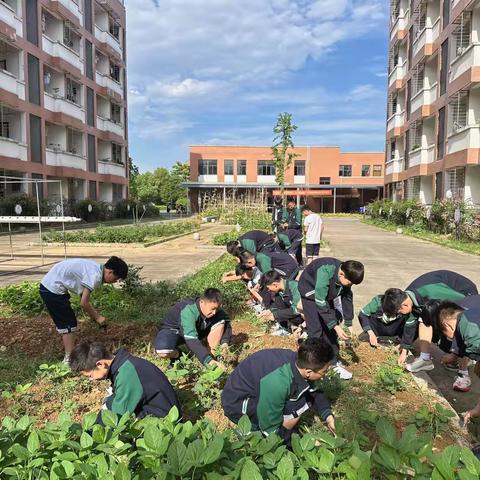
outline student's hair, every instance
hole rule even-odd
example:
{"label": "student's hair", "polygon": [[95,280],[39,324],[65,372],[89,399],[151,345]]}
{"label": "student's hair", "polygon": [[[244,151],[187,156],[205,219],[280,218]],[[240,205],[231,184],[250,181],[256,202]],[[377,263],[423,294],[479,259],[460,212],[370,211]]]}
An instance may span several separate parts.
{"label": "student's hair", "polygon": [[302,212],[307,211],[312,211],[310,207],[306,204],[302,206],[301,209]]}
{"label": "student's hair", "polygon": [[459,313],[464,310],[462,307],[455,303],[450,301],[442,301],[438,306],[437,314],[433,325],[434,329],[439,330],[437,331],[442,331],[445,325],[451,318]]}
{"label": "student's hair", "polygon": [[293,199],[291,198],[287,200],[287,207],[288,205],[288,204],[292,203],[296,204],[296,201]]}
{"label": "student's hair", "polygon": [[435,299],[431,299],[426,301],[424,305],[421,308],[421,316],[423,323],[427,326],[438,326],[438,318],[439,308],[442,302],[442,301]]}
{"label": "student's hair", "polygon": [[299,368],[310,369],[316,371],[322,368],[333,360],[334,356],[334,352],[332,346],[323,339],[321,338],[308,338],[300,344],[297,355],[297,365]]}
{"label": "student's hair", "polygon": [[402,290],[397,288],[391,288],[386,290],[382,298],[382,309],[385,314],[392,317],[397,315],[402,303],[404,302],[408,295]]}
{"label": "student's hair", "polygon": [[95,369],[98,361],[106,359],[112,359],[113,355],[107,347],[102,342],[95,342],[87,341],[81,343],[74,348],[70,355],[69,364],[72,371],[78,373],[84,371],[91,371]]}
{"label": "student's hair", "polygon": [[262,276],[261,285],[262,288],[266,287],[274,283],[282,280],[282,276],[276,271],[272,270],[267,272]]}
{"label": "student's hair", "polygon": [[246,262],[252,258],[255,258],[255,255],[248,251],[242,251],[239,256],[238,258],[240,259],[241,264],[245,264]]}
{"label": "student's hair", "polygon": [[226,246],[227,252],[232,255],[238,258],[240,254],[243,250],[239,241],[237,240],[233,240],[235,241],[229,241]]}
{"label": "student's hair", "polygon": [[351,282],[356,285],[360,284],[364,278],[364,265],[360,262],[353,260],[349,260],[342,263],[340,267],[344,274],[347,279]]}
{"label": "student's hair", "polygon": [[103,268],[112,270],[114,274],[121,279],[125,279],[128,274],[128,266],[124,260],[116,256],[111,256],[105,264]]}
{"label": "student's hair", "polygon": [[203,294],[202,293],[201,299],[210,302],[216,303],[221,306],[223,300],[222,297],[221,293],[218,289],[214,288],[207,288]]}
{"label": "student's hair", "polygon": [[242,264],[237,264],[235,268],[235,274],[238,276],[240,276],[248,272],[252,272],[253,270],[253,268]]}

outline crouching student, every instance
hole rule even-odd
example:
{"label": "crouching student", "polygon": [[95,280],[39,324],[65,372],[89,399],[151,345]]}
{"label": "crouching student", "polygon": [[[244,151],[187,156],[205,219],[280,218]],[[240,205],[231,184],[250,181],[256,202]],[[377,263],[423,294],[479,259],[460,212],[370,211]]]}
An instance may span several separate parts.
{"label": "crouching student", "polygon": [[92,305],[90,299],[91,293],[103,283],[112,284],[127,277],[128,267],[124,261],[113,255],[103,266],[91,260],[81,258],[65,260],[54,265],[48,273],[42,279],[39,290],[40,295],[49,313],[55,324],[58,333],[62,335],[65,353],[64,362],[68,363],[70,354],[75,344],[75,333],[78,329],[76,316],[70,304],[70,291],[81,296],[80,304],[83,309],[100,327],[106,323],[105,317],[98,312]]}
{"label": "crouching student", "polygon": [[[221,308],[222,300],[220,291],[214,288],[208,288],[201,297],[182,300],[174,305],[167,313],[161,325],[155,340],[156,353],[163,358],[175,359],[180,357],[180,353],[177,347],[184,343],[203,365],[210,365],[225,368],[222,364],[214,359],[212,352],[217,346],[228,347],[232,332],[228,314]],[[207,347],[201,342],[206,339]]]}
{"label": "crouching student", "polygon": [[75,347],[70,356],[70,366],[73,371],[93,380],[100,380],[107,379],[111,381],[112,393],[106,400],[102,408],[110,410],[120,416],[126,413],[133,413],[138,418],[143,418],[147,416],[165,417],[174,406],[180,411],[180,406],[175,393],[167,378],[159,368],[149,361],[132,355],[126,349],[121,349],[115,354],[111,353],[102,342],[84,342]]}
{"label": "crouching student", "polygon": [[382,295],[376,295],[370,302],[361,309],[358,316],[360,324],[364,332],[368,337],[369,344],[374,347],[378,347],[378,337],[384,337],[400,340],[400,348],[407,351],[411,350],[413,341],[415,340],[417,326],[416,321],[407,315],[403,315],[398,313],[392,316],[387,315],[384,311],[384,305],[385,297]]}
{"label": "crouching student", "polygon": [[226,272],[222,277],[222,282],[224,283],[232,281],[242,281],[245,283],[246,287],[250,294],[250,297],[247,301],[247,305],[251,307],[257,314],[264,310],[262,304],[263,300],[259,292],[261,287],[260,283],[262,278],[262,274],[258,268],[256,267],[251,268],[241,264],[237,264],[234,271]]}
{"label": "crouching student", "polygon": [[262,283],[262,290],[263,304],[266,310],[260,314],[261,319],[269,321],[275,321],[276,323],[271,332],[272,335],[285,335],[297,330],[303,322],[303,318],[301,314],[301,300],[297,282],[293,280],[284,280],[279,273],[275,271],[270,271],[263,276]]}
{"label": "crouching student", "polygon": [[299,268],[295,259],[285,252],[260,252],[254,255],[249,252],[245,251],[239,255],[240,263],[251,268],[257,266],[264,275],[267,271],[275,270],[283,277],[289,279],[295,279],[299,272]]}
{"label": "crouching student", "polygon": [[299,280],[299,286],[308,337],[322,337],[333,346],[335,357],[335,370],[343,380],[348,380],[352,378],[352,373],[345,369],[338,359],[339,349],[338,339],[346,341],[350,339],[342,328],[341,323],[350,328],[352,324],[354,313],[352,285],[359,285],[364,279],[364,265],[356,260],[350,260],[343,262],[337,259],[329,257],[324,257],[313,261],[307,266]]}
{"label": "crouching student", "polygon": [[[480,373],[479,365],[480,359],[480,296],[476,295],[475,297],[471,297],[471,301],[468,308],[464,308],[459,304],[447,301],[440,304],[437,314],[433,322],[433,328],[438,331],[448,339],[452,341],[451,350],[452,355],[461,358],[468,358],[477,362],[475,372]],[[465,423],[468,423],[472,417],[480,417],[480,400],[475,407],[465,413],[464,418]],[[463,373],[468,375],[467,364],[464,360],[460,366],[463,370]],[[447,361],[452,362],[451,357]]]}
{"label": "crouching student", "polygon": [[[470,295],[479,294],[476,285],[469,279],[455,272],[446,270],[437,270],[422,275],[415,280],[403,291],[397,288],[388,289],[384,296],[384,313],[392,317],[397,314],[409,315],[408,322],[415,321],[417,334],[420,341],[420,356],[405,367],[411,372],[427,371],[435,368],[431,358],[431,346],[433,335],[432,327],[425,324],[422,320],[422,313],[425,308],[426,302],[430,300],[448,301],[457,302]],[[399,364],[404,364],[408,353],[407,349],[402,349],[400,353]]]}
{"label": "crouching student", "polygon": [[268,349],[254,353],[238,365],[228,379],[221,396],[221,402],[225,415],[233,422],[237,424],[243,415],[247,415],[251,421],[253,430],[260,430],[265,436],[276,432],[289,445],[291,436],[297,429],[301,415],[311,407],[327,425],[332,433],[335,429],[334,418],[328,400],[316,387],[314,382],[321,379],[329,367],[334,355],[331,345],[320,339],[311,338],[303,342],[297,352],[286,349]]}
{"label": "crouching student", "polygon": [[301,230],[293,229],[288,229],[286,230],[281,230],[277,231],[277,238],[278,244],[282,250],[284,250],[295,258],[300,266],[303,264],[302,248],[302,244],[304,237]]}
{"label": "crouching student", "polygon": [[238,256],[241,251],[247,251],[253,254],[263,251],[274,251],[278,249],[275,243],[273,235],[260,230],[251,230],[242,235],[236,240],[227,243],[227,252],[234,256]]}

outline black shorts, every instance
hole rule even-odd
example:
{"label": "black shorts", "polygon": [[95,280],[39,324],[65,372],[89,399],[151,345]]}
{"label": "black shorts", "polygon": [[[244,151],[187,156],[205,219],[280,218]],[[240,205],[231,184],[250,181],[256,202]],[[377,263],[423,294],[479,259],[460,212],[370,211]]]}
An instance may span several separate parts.
{"label": "black shorts", "polygon": [[317,244],[306,244],[306,255],[307,257],[318,256],[320,251],[320,245],[319,243]]}
{"label": "black shorts", "polygon": [[68,293],[60,295],[51,292],[41,284],[39,290],[40,295],[43,300],[48,311],[56,326],[57,332],[61,334],[65,334],[77,331],[77,321],[75,313],[72,308],[70,302],[70,296]]}

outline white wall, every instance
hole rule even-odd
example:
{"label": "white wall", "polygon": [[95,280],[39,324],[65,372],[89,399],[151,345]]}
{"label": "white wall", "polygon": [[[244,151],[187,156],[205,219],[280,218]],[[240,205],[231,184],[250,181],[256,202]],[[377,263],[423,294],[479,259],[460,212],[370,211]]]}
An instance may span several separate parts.
{"label": "white wall", "polygon": [[98,160],[105,161],[110,161],[111,159],[111,142],[107,142],[99,140],[98,145],[98,157],[97,155]]}
{"label": "white wall", "polygon": [[465,201],[468,203],[480,205],[480,166],[466,166],[465,189]]}
{"label": "white wall", "polygon": [[97,114],[102,117],[106,118],[110,118],[110,103],[108,100],[101,96],[97,95]]}
{"label": "white wall", "polygon": [[432,176],[421,176],[419,199],[422,204],[429,204],[433,203],[433,180]]}

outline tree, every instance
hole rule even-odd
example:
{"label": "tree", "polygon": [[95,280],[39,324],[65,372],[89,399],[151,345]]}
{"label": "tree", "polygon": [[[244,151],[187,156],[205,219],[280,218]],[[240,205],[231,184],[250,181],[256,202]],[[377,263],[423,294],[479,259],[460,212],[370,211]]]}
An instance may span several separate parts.
{"label": "tree", "polygon": [[276,169],[276,183],[279,185],[282,197],[284,192],[285,174],[286,170],[291,166],[292,162],[298,155],[288,150],[294,148],[292,136],[298,127],[292,123],[292,114],[284,112],[278,115],[277,122],[273,129],[275,135],[272,148],[272,154]]}
{"label": "tree", "polygon": [[186,204],[187,196],[187,192],[186,188],[182,186],[182,183],[188,180],[190,175],[190,168],[187,162],[184,164],[177,161],[172,167],[169,173],[169,177],[162,190],[162,197],[166,203],[175,204],[179,203]]}
{"label": "tree", "polygon": [[129,197],[134,200],[138,200],[138,183],[139,171],[138,167],[133,163],[133,159],[129,156]]}

